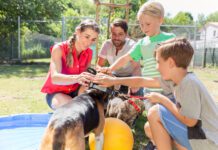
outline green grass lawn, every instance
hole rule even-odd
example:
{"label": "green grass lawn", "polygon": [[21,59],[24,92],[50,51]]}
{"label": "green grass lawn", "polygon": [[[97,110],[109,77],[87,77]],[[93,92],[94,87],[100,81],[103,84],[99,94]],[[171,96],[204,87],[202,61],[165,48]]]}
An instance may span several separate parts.
{"label": "green grass lawn", "polygon": [[[44,99],[45,95],[40,92],[40,90],[45,80],[49,66],[47,63],[48,59],[41,64],[34,64],[31,60],[30,65],[0,65],[0,116],[8,115],[12,114],[29,113],[44,113],[51,112],[51,109],[47,105]],[[203,69],[199,68],[192,68],[191,71],[195,72],[218,102],[218,68],[207,68]],[[136,150],[141,149],[141,146],[146,144],[146,138],[144,134],[143,127],[145,121],[145,117],[140,116],[136,123],[135,127],[133,130],[135,141],[134,149]]]}
{"label": "green grass lawn", "polygon": [[[33,65],[0,65],[0,116],[5,115],[21,113],[34,113],[49,112],[51,111],[47,106],[44,100],[44,94],[40,92],[40,90],[46,77],[49,65],[47,64],[36,64],[38,65],[31,64]],[[190,69],[197,74],[200,79],[201,79],[212,95],[218,102],[218,68],[205,68],[207,69],[196,68]]]}
{"label": "green grass lawn", "polygon": [[47,112],[51,111],[47,106],[44,100],[44,94],[40,93],[40,89],[45,79],[48,68],[48,65],[1,65],[0,68],[0,102],[0,116],[5,115],[23,113],[36,113]]}
{"label": "green grass lawn", "polygon": [[204,84],[208,90],[209,92],[214,98],[218,105],[218,89],[217,91],[218,87],[218,68],[216,67],[209,67],[207,68],[195,68],[191,69],[198,77]]}

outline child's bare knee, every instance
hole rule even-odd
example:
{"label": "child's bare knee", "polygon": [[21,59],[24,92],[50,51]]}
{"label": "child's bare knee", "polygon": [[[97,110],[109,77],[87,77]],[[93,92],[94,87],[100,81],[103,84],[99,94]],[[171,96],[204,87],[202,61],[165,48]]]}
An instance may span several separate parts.
{"label": "child's bare knee", "polygon": [[150,127],[148,122],[146,122],[144,126],[145,135],[146,134],[149,138],[151,134],[151,132]]}
{"label": "child's bare knee", "polygon": [[157,105],[155,105],[151,107],[148,111],[148,116],[147,114],[148,120],[160,119],[159,118],[159,106]]}

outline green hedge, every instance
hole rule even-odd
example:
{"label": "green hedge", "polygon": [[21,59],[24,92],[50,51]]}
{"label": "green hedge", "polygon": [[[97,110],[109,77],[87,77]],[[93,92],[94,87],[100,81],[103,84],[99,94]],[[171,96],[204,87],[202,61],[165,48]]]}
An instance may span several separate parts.
{"label": "green hedge", "polygon": [[22,59],[37,58],[46,58],[50,57],[50,53],[49,49],[46,49],[41,46],[41,44],[38,44],[29,49],[26,49],[22,50]]}

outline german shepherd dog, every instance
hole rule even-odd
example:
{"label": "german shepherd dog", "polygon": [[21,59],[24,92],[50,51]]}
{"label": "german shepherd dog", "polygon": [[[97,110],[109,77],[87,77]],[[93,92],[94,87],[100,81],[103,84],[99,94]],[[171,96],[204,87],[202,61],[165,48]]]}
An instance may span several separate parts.
{"label": "german shepherd dog", "polygon": [[[109,93],[106,89],[98,89],[98,85],[90,85],[91,88],[84,93],[72,99],[71,103],[66,104],[55,110],[49,122],[48,126],[46,130],[40,146],[40,150],[76,150],[74,149],[85,150],[85,135],[91,131],[97,128],[99,124],[101,114],[98,112],[103,112],[104,114],[103,107],[104,101],[108,99]],[[102,111],[99,110],[102,108]]]}

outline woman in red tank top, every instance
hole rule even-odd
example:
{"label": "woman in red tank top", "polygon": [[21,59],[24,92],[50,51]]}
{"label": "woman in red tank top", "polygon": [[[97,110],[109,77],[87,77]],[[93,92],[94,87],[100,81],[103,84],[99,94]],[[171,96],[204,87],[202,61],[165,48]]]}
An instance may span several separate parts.
{"label": "woman in red tank top", "polygon": [[[72,97],[74,97],[85,90],[91,80],[92,81],[94,79],[94,75],[84,71],[86,71],[91,62],[92,56],[92,50],[89,48],[96,40],[100,31],[98,25],[93,21],[89,20],[85,20],[79,24],[76,28],[75,33],[69,40],[63,42],[55,45],[51,50],[51,56],[50,69],[46,80],[41,90],[42,92],[46,93],[46,99],[49,106],[53,109],[57,108],[72,101]],[[96,146],[98,149],[102,149],[104,136],[103,137],[104,117],[104,111],[103,106],[98,106],[99,116],[99,122],[98,126],[94,131],[96,138]],[[80,126],[83,124],[79,123],[72,131],[72,135],[69,136],[73,139],[69,140],[74,140],[72,145],[72,149],[85,149],[85,138],[81,137],[83,131],[85,130]],[[59,114],[64,115],[65,114]]]}
{"label": "woman in red tank top", "polygon": [[71,101],[73,97],[77,96],[79,92],[80,93],[84,91],[85,87],[87,87],[89,82],[93,79],[93,75],[87,72],[85,72],[91,62],[92,56],[92,50],[89,48],[96,40],[100,31],[98,25],[94,21],[90,20],[85,20],[76,27],[75,32],[73,36],[69,38],[69,40],[59,43],[55,45],[51,49],[51,55],[50,68],[48,73],[47,78],[41,90],[42,92],[46,93],[46,99],[49,106],[53,109],[55,109]]}

